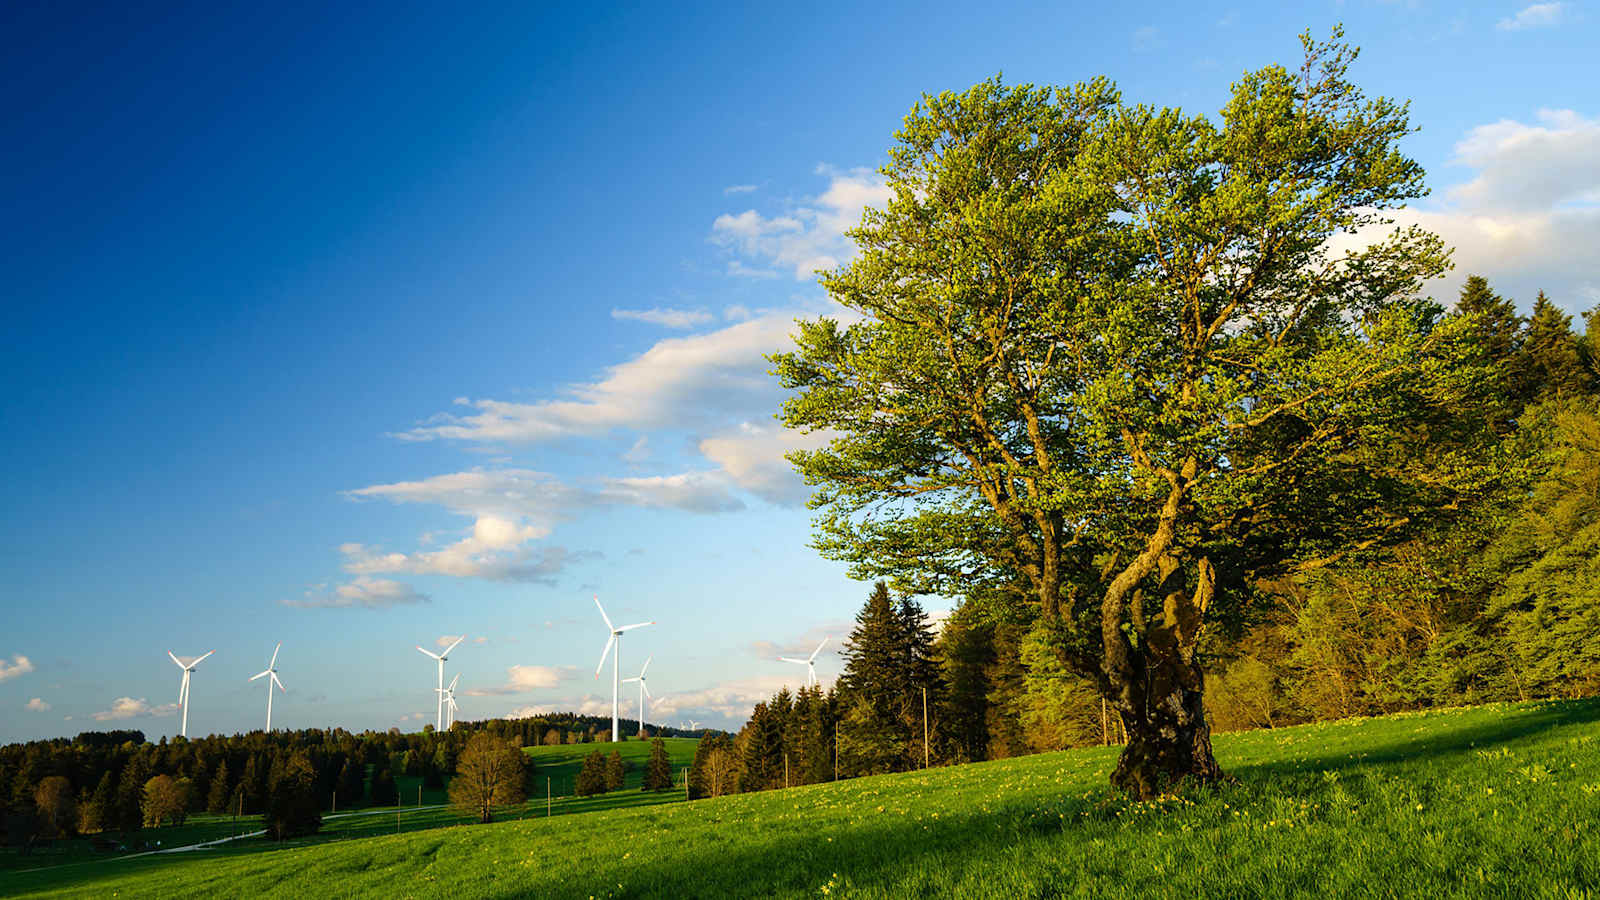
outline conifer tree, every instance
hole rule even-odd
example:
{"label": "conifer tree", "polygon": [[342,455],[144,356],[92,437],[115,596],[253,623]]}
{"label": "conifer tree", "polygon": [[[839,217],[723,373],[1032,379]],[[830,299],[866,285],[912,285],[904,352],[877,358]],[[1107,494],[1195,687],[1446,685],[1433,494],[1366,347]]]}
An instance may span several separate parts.
{"label": "conifer tree", "polygon": [[1520,371],[1522,378],[1522,400],[1531,403],[1552,397],[1571,398],[1587,391],[1591,382],[1580,358],[1578,341],[1571,331],[1571,318],[1552,303],[1541,290],[1538,295],[1519,349]]}
{"label": "conifer tree", "polygon": [[606,790],[611,791],[619,790],[624,787],[626,774],[626,767],[619,750],[613,750],[610,756],[606,761],[605,776]]}
{"label": "conifer tree", "polygon": [[1492,291],[1486,279],[1478,275],[1469,275],[1461,291],[1457,305],[1457,311],[1476,320],[1474,332],[1487,358],[1503,371],[1519,347],[1522,319],[1516,314],[1514,302],[1501,297]]}
{"label": "conifer tree", "polygon": [[576,792],[579,796],[590,796],[606,792],[607,788],[606,769],[607,765],[603,751],[596,749],[585,757],[577,779]]}
{"label": "conifer tree", "polygon": [[80,833],[99,833],[112,825],[115,808],[115,779],[112,772],[106,771],[102,775],[96,787],[80,811]]}
{"label": "conifer tree", "polygon": [[145,783],[150,777],[150,767],[143,754],[136,753],[129,760],[119,778],[115,814],[115,827],[120,831],[127,832],[139,830],[143,824],[143,792]]}
{"label": "conifer tree", "polygon": [[672,788],[672,776],[671,765],[664,742],[660,737],[652,741],[650,756],[645,771],[642,784],[642,791],[664,791]]}
{"label": "conifer tree", "polygon": [[220,814],[227,811],[233,787],[227,762],[224,760],[219,766],[212,778],[206,798],[206,808],[209,813]]}
{"label": "conifer tree", "polygon": [[399,801],[398,788],[392,772],[389,768],[385,767],[376,772],[373,777],[370,792],[370,802],[372,806],[393,806]]}
{"label": "conifer tree", "polygon": [[316,794],[316,773],[305,751],[295,753],[283,766],[266,805],[266,823],[269,834],[275,839],[281,841],[297,835],[314,833],[320,829],[322,821]]}

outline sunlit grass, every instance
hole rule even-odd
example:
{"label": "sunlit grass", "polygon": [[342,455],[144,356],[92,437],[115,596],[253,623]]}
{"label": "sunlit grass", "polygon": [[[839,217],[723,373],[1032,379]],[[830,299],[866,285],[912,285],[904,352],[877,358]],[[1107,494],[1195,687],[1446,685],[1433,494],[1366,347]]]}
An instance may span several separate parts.
{"label": "sunlit grass", "polygon": [[47,874],[8,876],[7,889],[146,896],[197,893],[369,896],[539,897],[662,896],[1040,897],[1065,895],[1150,897],[1405,896],[1585,897],[1600,881],[1600,701],[1492,706],[1218,736],[1217,753],[1238,783],[1145,803],[1128,801],[1105,787],[1115,749],[1091,749],[687,803],[384,836],[279,852],[199,858],[152,857],[80,872],[69,880]]}

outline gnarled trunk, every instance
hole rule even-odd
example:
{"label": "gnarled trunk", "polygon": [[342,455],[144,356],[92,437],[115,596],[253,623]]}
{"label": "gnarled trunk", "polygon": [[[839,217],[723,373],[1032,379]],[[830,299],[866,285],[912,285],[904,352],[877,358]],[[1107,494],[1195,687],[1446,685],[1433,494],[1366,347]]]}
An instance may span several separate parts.
{"label": "gnarled trunk", "polygon": [[[1127,743],[1111,776],[1112,785],[1142,799],[1160,795],[1181,782],[1209,783],[1225,777],[1213,754],[1209,724],[1205,716],[1200,671],[1190,664],[1193,679],[1154,678],[1142,677],[1131,693],[1136,701],[1131,709],[1118,708],[1127,736]],[[1174,660],[1162,668],[1182,664]]]}

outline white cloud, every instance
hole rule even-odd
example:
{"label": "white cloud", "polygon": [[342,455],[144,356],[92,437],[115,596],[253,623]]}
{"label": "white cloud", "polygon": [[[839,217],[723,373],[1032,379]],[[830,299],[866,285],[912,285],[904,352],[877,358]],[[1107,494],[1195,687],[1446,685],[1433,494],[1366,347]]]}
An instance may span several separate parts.
{"label": "white cloud", "polygon": [[654,308],[643,310],[636,310],[613,308],[611,314],[612,319],[644,322],[672,329],[686,329],[716,321],[716,316],[706,310],[688,310],[665,308]]}
{"label": "white cloud", "polygon": [[769,217],[753,209],[719,215],[712,224],[712,241],[761,265],[753,268],[737,259],[730,263],[729,274],[760,276],[771,272],[771,266],[790,271],[796,280],[809,280],[817,270],[831,270],[854,255],[854,246],[845,236],[845,231],[857,225],[866,206],[884,207],[893,194],[882,177],[866,169],[839,170],[820,165],[816,173],[828,177],[828,187],[812,202]]}
{"label": "white cloud", "polygon": [[19,654],[13,656],[12,661],[8,663],[0,657],[0,682],[34,671],[34,667],[29,658],[23,655]]}
{"label": "white cloud", "polygon": [[722,192],[726,195],[740,194],[753,192],[757,190],[758,186],[754,184],[736,184],[724,188]]}
{"label": "white cloud", "polygon": [[634,465],[645,462],[651,455],[648,436],[640,436],[630,448],[630,449],[622,454],[623,461]]}
{"label": "white cloud", "polygon": [[[701,690],[664,694],[651,702],[649,709],[651,718],[663,719],[676,716],[693,715],[697,717],[717,716],[738,724],[747,719],[755,704],[768,699],[779,690],[786,687],[792,692],[804,686],[806,679],[805,668],[798,666],[791,666],[796,672],[770,675],[724,682]],[[819,675],[825,689],[832,680]]]}
{"label": "white cloud", "polygon": [[569,387],[566,398],[523,403],[481,399],[464,404],[477,412],[435,416],[434,421],[395,436],[409,441],[446,439],[488,443],[535,443],[573,437],[602,435],[614,429],[692,428],[725,422],[730,412],[742,418],[774,409],[778,387],[767,373],[766,355],[792,346],[793,320],[798,310],[772,312],[704,334],[663,339],[639,356],[610,368],[603,380]]}
{"label": "white cloud", "polygon": [[1503,120],[1475,127],[1456,145],[1454,162],[1475,170],[1468,180],[1443,192],[1444,202],[1435,206],[1401,210],[1393,216],[1401,225],[1416,224],[1440,234],[1454,250],[1455,269],[1433,288],[1436,297],[1449,300],[1466,273],[1483,274],[1501,293],[1518,298],[1526,308],[1539,288],[1547,291],[1553,300],[1574,312],[1600,302],[1600,276],[1591,263],[1594,248],[1600,245],[1600,121],[1569,110],[1539,110],[1533,123]]}
{"label": "white cloud", "polygon": [[1567,19],[1567,14],[1570,10],[1570,5],[1564,2],[1549,2],[1529,5],[1521,10],[1514,16],[1501,19],[1496,26],[1499,30],[1512,31],[1553,26],[1561,23]]}
{"label": "white cloud", "polygon": [[442,635],[436,638],[435,645],[438,648],[445,648],[454,644],[457,640],[464,639],[466,635]]}
{"label": "white cloud", "polygon": [[331,592],[321,589],[306,592],[302,600],[284,600],[284,605],[297,608],[355,608],[380,609],[396,606],[429,602],[429,596],[418,592],[409,585],[386,579],[376,579],[363,575],[350,582],[337,586]]}
{"label": "white cloud", "polygon": [[812,450],[825,446],[831,437],[826,431],[805,433],[777,426],[764,427],[744,421],[736,428],[701,440],[697,448],[708,459],[720,466],[739,487],[775,504],[796,505],[806,500],[810,491],[783,455],[794,450]]}
{"label": "white cloud", "polygon": [[845,639],[853,629],[853,623],[845,621],[833,621],[812,628],[802,634],[786,638],[780,641],[754,641],[749,648],[759,658],[770,661],[780,656],[807,659],[826,637],[826,642],[817,660],[836,659]]}
{"label": "white cloud", "polygon": [[51,704],[42,700],[42,698],[36,697],[29,700],[25,707],[28,710],[41,712],[51,710]]}
{"label": "white cloud", "polygon": [[91,717],[97,721],[114,721],[134,718],[170,716],[176,714],[179,708],[176,703],[151,707],[144,698],[136,699],[124,696],[115,700],[110,709],[93,713]]}
{"label": "white cloud", "polygon": [[576,677],[577,668],[568,666],[561,667],[530,665],[514,665],[508,668],[508,674],[506,684],[496,687],[471,689],[464,692],[467,696],[488,696],[524,693],[555,687]]}
{"label": "white cloud", "polygon": [[697,471],[664,476],[608,478],[600,495],[609,502],[645,508],[668,508],[692,512],[713,513],[736,511],[744,507],[744,503],[731,493],[724,477],[718,472]]}

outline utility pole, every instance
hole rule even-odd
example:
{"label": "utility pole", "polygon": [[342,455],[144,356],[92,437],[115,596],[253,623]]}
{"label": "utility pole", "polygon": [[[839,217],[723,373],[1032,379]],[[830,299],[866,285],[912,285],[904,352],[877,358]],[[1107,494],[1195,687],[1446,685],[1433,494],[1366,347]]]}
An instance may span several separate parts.
{"label": "utility pole", "polygon": [[784,757],[785,788],[789,788],[789,761],[786,751]]}
{"label": "utility pole", "polygon": [[422,786],[419,782],[418,789],[418,807],[421,807],[422,803]]}
{"label": "utility pole", "polygon": [[684,779],[685,791],[685,799],[686,801],[690,799],[690,787],[689,768],[685,767],[682,771]]}
{"label": "utility pole", "polygon": [[551,778],[547,775],[547,818],[551,817],[552,811],[552,799]]}
{"label": "utility pole", "polygon": [[835,743],[833,757],[833,780],[838,781],[839,756],[839,742],[838,723],[836,719],[835,728]]}
{"label": "utility pole", "polygon": [[237,821],[239,816],[242,815],[242,804],[243,796],[241,792],[239,797],[233,822],[232,831],[232,836],[237,836]]}
{"label": "utility pole", "polygon": [[1101,702],[1102,738],[1102,746],[1109,745],[1108,719],[1107,704],[1106,699],[1102,697]]}
{"label": "utility pole", "polygon": [[929,768],[929,740],[926,687],[922,687],[922,706],[923,720],[924,742],[924,768]]}
{"label": "utility pole", "polygon": [[331,812],[335,814],[337,813],[337,794],[335,789],[331,796],[332,804],[332,808]]}

